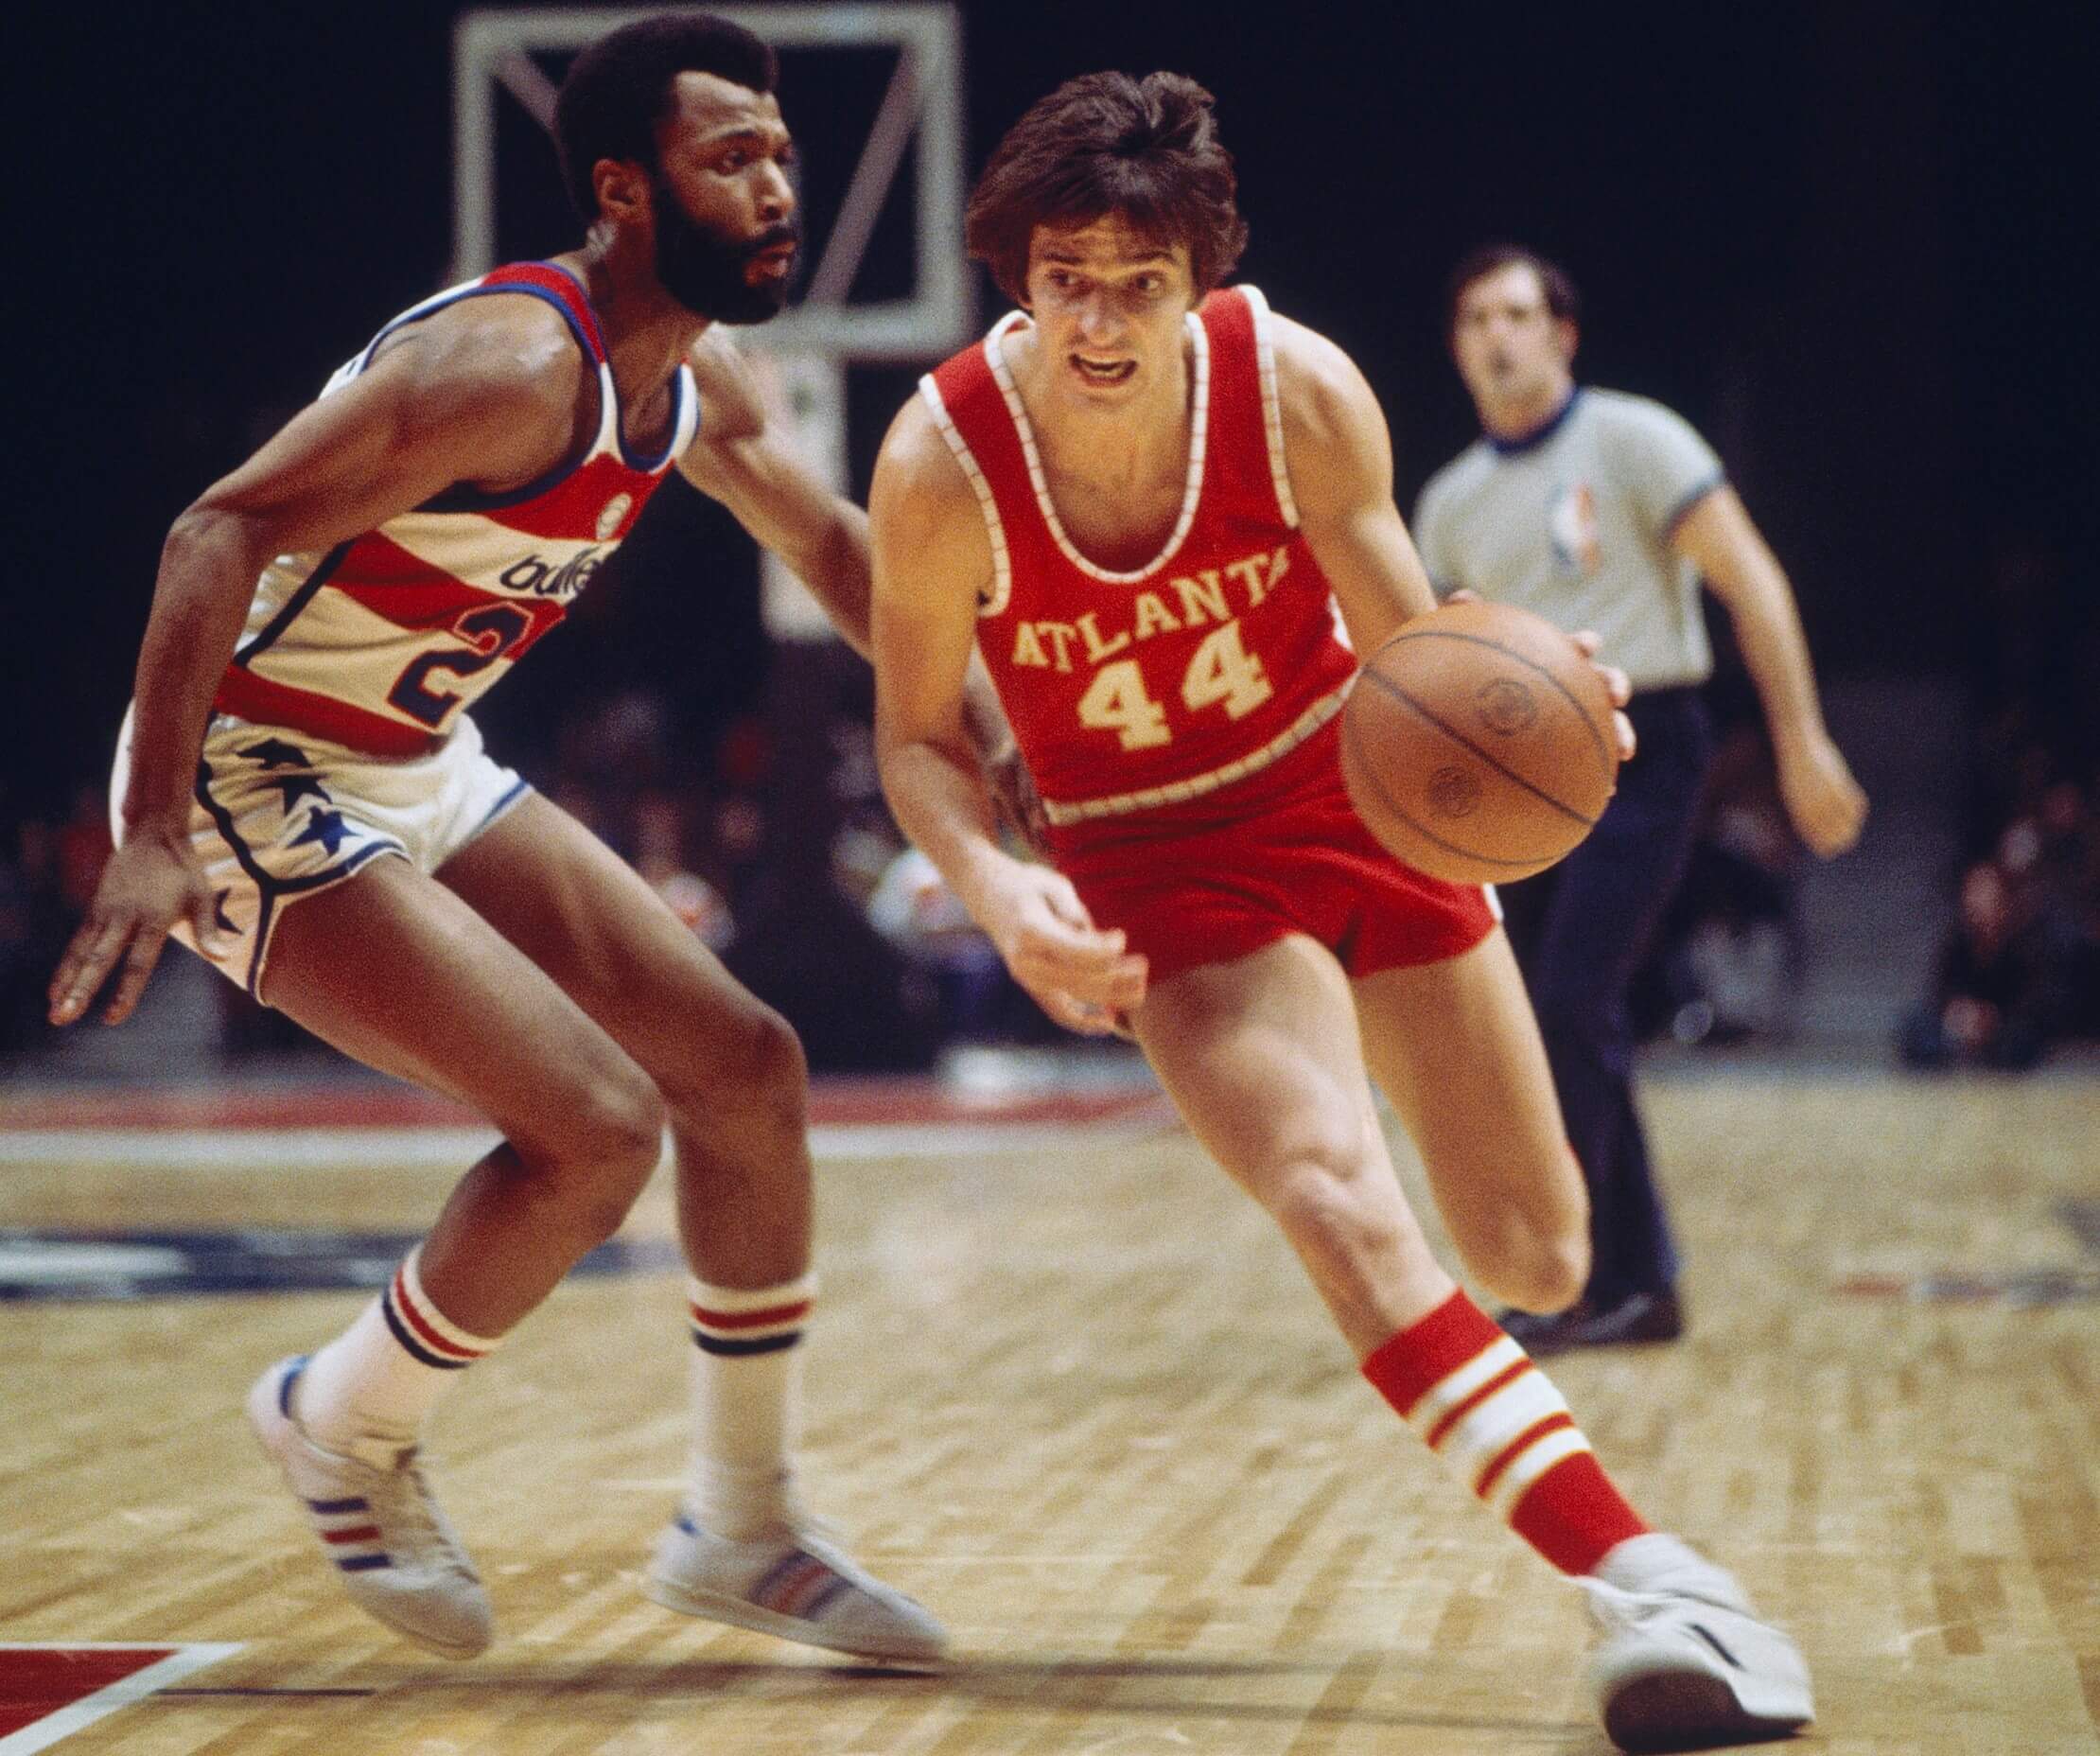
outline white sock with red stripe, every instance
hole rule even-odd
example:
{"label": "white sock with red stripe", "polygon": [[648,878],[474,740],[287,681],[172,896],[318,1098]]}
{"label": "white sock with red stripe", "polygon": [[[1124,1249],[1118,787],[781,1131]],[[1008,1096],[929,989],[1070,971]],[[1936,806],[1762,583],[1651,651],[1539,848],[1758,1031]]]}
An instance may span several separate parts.
{"label": "white sock with red stripe", "polygon": [[326,1449],[376,1462],[389,1462],[401,1448],[414,1443],[423,1419],[460,1370],[496,1349],[501,1339],[474,1336],[444,1316],[421,1286],[418,1245],[402,1263],[385,1291],[363,1309],[346,1331],[313,1354],[292,1389],[292,1412],[310,1438]]}
{"label": "white sock with red stripe", "polygon": [[1460,1290],[1444,1304],[1381,1345],[1362,1363],[1363,1374],[1450,1468],[1525,1540],[1555,1566],[1571,1574],[1590,1574],[1611,1547],[1648,1529],[1605,1475],[1560,1393],[1522,1350]]}
{"label": "white sock with red stripe", "polygon": [[817,1285],[812,1273],[789,1283],[759,1290],[726,1290],[693,1279],[689,1282],[689,1312],[695,1349],[691,1367],[695,1425],[688,1473],[687,1512],[696,1523],[718,1536],[733,1541],[793,1522],[798,1512],[793,1498],[793,1444],[802,1331]]}

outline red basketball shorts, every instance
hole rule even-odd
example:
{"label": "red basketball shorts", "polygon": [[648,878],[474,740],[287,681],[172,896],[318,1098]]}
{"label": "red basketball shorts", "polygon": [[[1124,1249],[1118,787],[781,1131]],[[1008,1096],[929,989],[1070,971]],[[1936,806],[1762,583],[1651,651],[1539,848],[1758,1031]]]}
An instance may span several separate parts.
{"label": "red basketball shorts", "polygon": [[1130,949],[1146,955],[1153,983],[1192,967],[1241,957],[1292,933],[1304,933],[1334,952],[1351,977],[1446,959],[1473,948],[1494,928],[1498,913],[1483,888],[1452,885],[1414,870],[1391,855],[1365,830],[1347,798],[1339,767],[1339,732],[1332,723],[1304,746],[1246,780],[1182,805],[1052,831],[1052,853],[1099,926],[1125,930]]}

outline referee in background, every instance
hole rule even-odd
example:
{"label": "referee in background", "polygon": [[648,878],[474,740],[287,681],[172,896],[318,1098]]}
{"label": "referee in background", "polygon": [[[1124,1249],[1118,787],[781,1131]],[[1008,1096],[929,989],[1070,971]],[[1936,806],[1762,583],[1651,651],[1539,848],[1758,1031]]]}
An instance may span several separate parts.
{"label": "referee in background", "polygon": [[1537,1011],[1569,1134],[1590,1191],[1593,1266],[1583,1299],[1560,1314],[1506,1313],[1503,1326],[1535,1356],[1579,1347],[1675,1340],[1684,1330],[1676,1250],[1634,1098],[1629,990],[1686,865],[1713,737],[1701,691],[1713,667],[1699,600],[1702,581],[1726,607],[1770,730],[1782,799],[1794,830],[1817,855],[1833,858],[1857,841],[1867,802],[1824,725],[1810,658],[1789,582],[1702,436],[1676,413],[1645,398],[1575,384],[1579,296],[1566,272],[1529,250],[1504,244],[1474,252],[1453,272],[1448,308],[1450,346],[1483,429],[1481,437],[1430,479],[1417,507],[1412,535],[1440,595],[1461,588],[1534,611],[1566,630],[1596,629],[1603,658],[1629,673],[1638,749],[1596,829],[1563,863],[1502,892],[1508,929]]}

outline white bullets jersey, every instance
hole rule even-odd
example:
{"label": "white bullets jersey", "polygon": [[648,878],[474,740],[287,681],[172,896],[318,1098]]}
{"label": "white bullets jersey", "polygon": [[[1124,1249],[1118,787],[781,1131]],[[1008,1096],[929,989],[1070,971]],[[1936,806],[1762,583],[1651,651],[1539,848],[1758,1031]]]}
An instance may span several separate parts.
{"label": "white bullets jersey", "polygon": [[534,296],[559,309],[598,375],[600,413],[597,432],[585,457],[515,491],[491,495],[459,485],[324,553],[281,554],[262,573],[240,641],[215,695],[215,710],[253,721],[302,730],[376,757],[418,755],[443,742],[463,711],[554,624],[630,530],[647,499],[697,431],[700,401],[689,369],[681,365],[674,386],[674,430],[660,456],[639,460],[627,454],[604,337],[580,281],[548,262],[511,265],[432,296],[391,322],[364,351],[335,373],[322,395],[335,393],[364,370],[389,334],[462,299],[496,294]]}

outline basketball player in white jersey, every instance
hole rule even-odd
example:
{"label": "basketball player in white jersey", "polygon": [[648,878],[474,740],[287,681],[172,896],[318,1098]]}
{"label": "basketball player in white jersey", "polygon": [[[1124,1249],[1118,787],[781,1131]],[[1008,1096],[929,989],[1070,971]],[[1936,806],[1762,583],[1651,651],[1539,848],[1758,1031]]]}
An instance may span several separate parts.
{"label": "basketball player in white jersey", "polygon": [[866,520],[791,455],[712,322],[758,322],[782,308],[797,240],[773,52],[744,29],[702,14],[671,14],[616,30],[581,56],[561,91],[556,133],[587,240],[548,263],[515,265],[425,303],[394,323],[279,433],[179,518],[165,547],[114,789],[118,846],[50,988],[52,1020],[71,1023],[116,971],[111,1022],[127,1017],[170,932],[309,1029],[364,1062],[466,1101],[502,1131],[377,1300],[316,1354],[273,1364],[252,1389],[249,1414],[359,1606],[433,1652],[470,1658],[492,1639],[492,1605],[418,1466],[418,1431],[430,1406],[619,1225],[672,1137],[690,1293],[695,1401],[689,1483],[645,1587],[670,1607],[883,1659],[929,1659],[945,1644],[938,1623],[809,1530],[789,1460],[798,1340],[813,1296],[804,1059],[787,1023],[741,988],[642,880],[570,817],[488,758],[464,707],[557,620],[674,465],[795,569],[858,650],[869,649]]}

